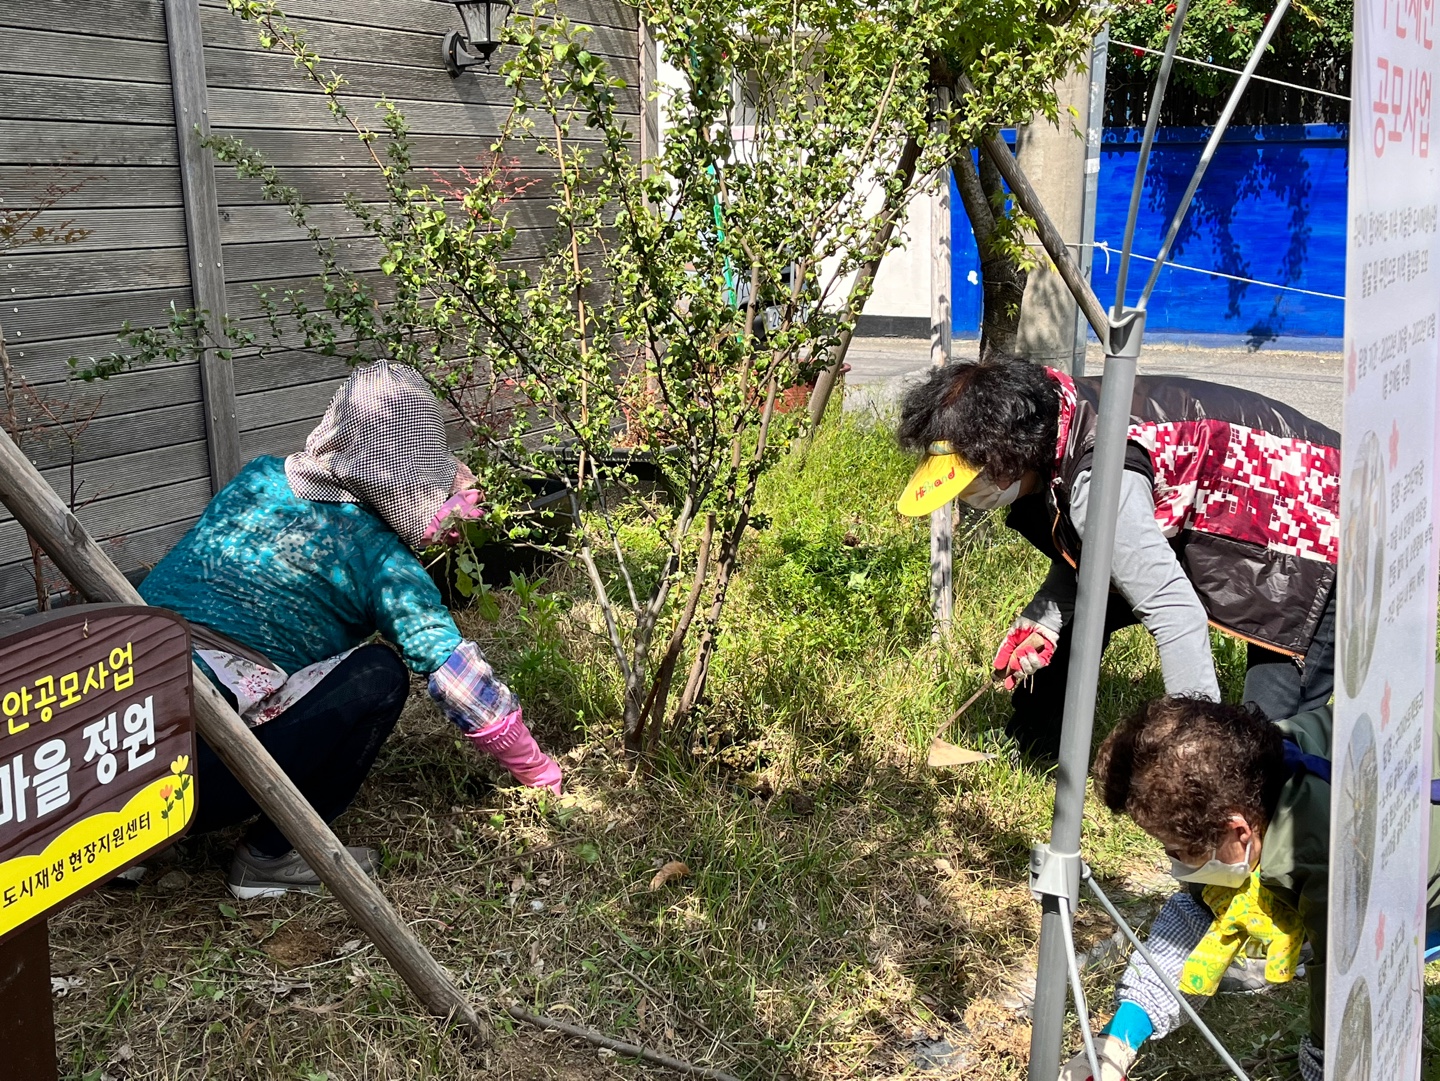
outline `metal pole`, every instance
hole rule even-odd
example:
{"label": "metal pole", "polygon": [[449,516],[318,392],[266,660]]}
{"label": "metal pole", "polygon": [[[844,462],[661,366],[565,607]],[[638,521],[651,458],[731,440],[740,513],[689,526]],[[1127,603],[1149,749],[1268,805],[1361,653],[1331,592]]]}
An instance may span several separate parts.
{"label": "metal pole", "polygon": [[1050,841],[1037,855],[1037,880],[1041,893],[1042,915],[1029,1073],[1029,1081],[1053,1081],[1060,1059],[1065,1013],[1068,929],[1062,899],[1068,895],[1072,911],[1078,896],[1079,849],[1105,618],[1110,587],[1114,541],[1143,313],[1132,313],[1111,333],[1111,347],[1129,355],[1106,355],[1082,555],[1078,572],[1078,587],[1062,727],[1054,816]]}
{"label": "metal pole", "polygon": [[[1089,95],[1086,126],[1086,150],[1083,179],[1080,240],[1078,254],[1081,273],[1087,282],[1091,280],[1093,260],[1101,143],[1104,121],[1105,90],[1109,40],[1108,22],[1098,33],[1093,43],[1089,71]],[[1080,377],[1084,375],[1088,342],[1088,322],[1077,306],[1071,366],[1071,376]]]}
{"label": "metal pole", "polygon": [[[1193,198],[1249,82],[1270,41],[1278,29],[1281,20],[1291,0],[1280,0],[1274,11],[1228,99],[1225,107],[1209,139],[1180,203],[1175,212],[1161,249],[1156,258],[1137,306],[1142,309],[1146,307]],[[1127,229],[1126,254],[1122,258],[1122,268],[1129,253],[1132,230]],[[1123,293],[1117,297],[1117,304],[1123,303]]]}
{"label": "metal pole", "polygon": [[[934,366],[949,364],[951,357],[952,317],[951,293],[952,285],[950,193],[949,168],[941,168],[937,188],[930,201],[931,265],[931,361]],[[939,638],[949,636],[953,619],[953,533],[952,502],[932,511],[930,523],[930,577],[934,637]],[[937,134],[943,137],[946,123],[943,117],[950,104],[950,92],[946,87],[936,91]]]}
{"label": "metal pole", "polygon": [[1136,369],[1144,328],[1145,304],[1194,193],[1247,84],[1290,0],[1280,0],[1225,108],[1178,210],[1137,309],[1125,308],[1126,281],[1145,169],[1186,10],[1186,0],[1179,0],[1149,112],[1128,215],[1101,392],[1084,545],[1080,561],[1072,649],[1064,708],[1054,816],[1050,842],[1032,853],[1032,888],[1043,904],[1029,1074],[1030,1081],[1049,1081],[1059,1062],[1063,1033],[1069,926],[1064,901],[1072,912],[1078,896],[1081,866],[1079,848],[1105,618],[1112,570],[1115,530]]}
{"label": "metal pole", "polygon": [[1059,1063],[1063,1038],[1066,990],[1068,917],[1061,898],[1068,900],[1071,913],[1079,899],[1079,849],[1105,614],[1108,603],[1114,538],[1137,359],[1143,332],[1144,312],[1125,312],[1124,299],[1129,259],[1148,159],[1189,1],[1179,0],[1153,91],[1133,185],[1109,333],[1101,343],[1106,351],[1085,541],[1080,562],[1070,664],[1068,672],[1051,840],[1032,853],[1032,889],[1043,906],[1028,1081],[1051,1081]]}

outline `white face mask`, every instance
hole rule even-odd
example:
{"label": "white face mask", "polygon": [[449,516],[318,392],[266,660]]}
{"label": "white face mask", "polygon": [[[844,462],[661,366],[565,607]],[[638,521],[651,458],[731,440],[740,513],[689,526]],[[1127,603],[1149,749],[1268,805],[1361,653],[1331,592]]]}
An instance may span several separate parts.
{"label": "white face mask", "polygon": [[959,495],[959,499],[975,509],[990,510],[1010,505],[1019,497],[1021,483],[1019,479],[1003,490],[989,480],[985,475],[981,473]]}
{"label": "white face mask", "polygon": [[1251,874],[1251,846],[1247,841],[1245,861],[1237,863],[1224,863],[1214,857],[1198,868],[1181,862],[1171,857],[1171,875],[1178,881],[1191,884],[1214,885],[1229,888],[1238,888],[1244,884]]}

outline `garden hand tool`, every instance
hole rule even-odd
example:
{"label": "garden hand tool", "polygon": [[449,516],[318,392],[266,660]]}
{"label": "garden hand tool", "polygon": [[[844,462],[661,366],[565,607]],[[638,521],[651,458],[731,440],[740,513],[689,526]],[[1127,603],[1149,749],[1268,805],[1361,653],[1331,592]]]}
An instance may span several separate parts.
{"label": "garden hand tool", "polygon": [[996,757],[992,754],[957,747],[941,738],[943,734],[949,731],[978,699],[988,691],[1000,689],[1002,683],[997,682],[983,685],[972,694],[939,729],[933,738],[928,757],[927,764],[932,768],[942,768],[984,761]]}

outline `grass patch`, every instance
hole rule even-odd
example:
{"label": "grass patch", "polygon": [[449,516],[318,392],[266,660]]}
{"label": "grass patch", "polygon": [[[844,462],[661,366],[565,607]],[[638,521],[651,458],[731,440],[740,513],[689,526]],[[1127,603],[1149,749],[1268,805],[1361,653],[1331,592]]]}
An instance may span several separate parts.
{"label": "grass patch", "polygon": [[[454,735],[419,687],[359,802],[337,825],[346,840],[384,849],[386,894],[480,1004],[514,1002],[751,1078],[879,1078],[919,1076],[912,1054],[925,1041],[947,1039],[963,1056],[958,1075],[983,1081],[1023,1078],[1030,1030],[1019,1012],[1040,921],[1025,884],[1030,845],[1047,831],[1054,783],[1012,759],[1002,732],[1009,706],[1002,695],[983,696],[955,738],[1002,753],[996,761],[938,776],[918,766],[933,729],[984,680],[998,638],[1044,574],[1043,560],[990,518],[967,523],[956,559],[957,625],[949,643],[929,642],[926,527],[897,516],[893,502],[911,467],[884,432],[846,424],[824,430],[806,455],[788,458],[763,483],[761,529],[751,537],[712,674],[712,700],[700,724],[637,781],[619,759],[616,684],[598,613],[569,571],[497,592],[500,621],[458,616],[520,693],[544,743],[563,750],[571,796],[559,801],[510,787]],[[56,1005],[67,1078],[607,1078],[642,1073],[635,1065],[523,1029],[486,1051],[464,1048],[432,1023],[333,902],[293,899],[232,906],[222,884],[230,837],[193,840],[136,892],[92,894],[52,921],[55,973],[80,982]],[[1304,987],[1216,1003],[1211,1017],[1257,1081],[1292,1079],[1305,1002]],[[1159,846],[1091,801],[1084,854],[1128,910],[1143,919],[1169,891]],[[1161,686],[1153,644],[1138,628],[1118,634],[1104,660],[1098,720],[1102,731]],[[1224,1077],[1209,1050],[1189,1032],[1148,1048],[1134,1079]],[[1107,1016],[1120,961],[1086,970],[1096,1014]],[[1103,940],[1114,929],[1087,903],[1078,920],[1082,948]],[[1220,646],[1222,685],[1238,694],[1244,650]],[[690,873],[650,890],[657,867],[682,860]],[[1440,996],[1440,966],[1431,966],[1426,986]]]}

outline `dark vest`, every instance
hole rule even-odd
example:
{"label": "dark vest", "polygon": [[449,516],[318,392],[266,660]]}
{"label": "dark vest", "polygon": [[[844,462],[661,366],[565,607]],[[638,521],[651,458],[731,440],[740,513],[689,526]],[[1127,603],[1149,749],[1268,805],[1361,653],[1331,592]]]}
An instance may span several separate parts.
{"label": "dark vest", "polygon": [[[1156,495],[1156,516],[1214,626],[1230,634],[1283,653],[1302,656],[1310,644],[1335,584],[1339,509],[1339,434],[1285,405],[1252,392],[1184,377],[1137,377],[1125,468],[1146,475]],[[1075,379],[1077,399],[1048,499],[1051,548],[1073,565],[1079,562],[1081,544],[1069,516],[1069,498],[1076,476],[1092,467],[1100,379]]]}

